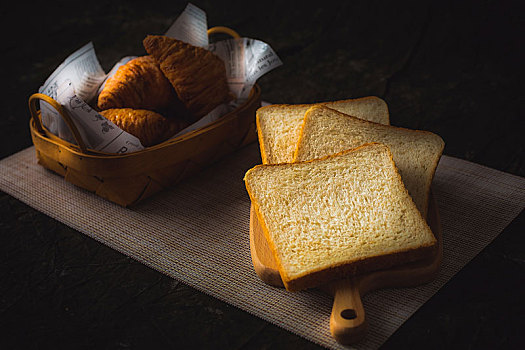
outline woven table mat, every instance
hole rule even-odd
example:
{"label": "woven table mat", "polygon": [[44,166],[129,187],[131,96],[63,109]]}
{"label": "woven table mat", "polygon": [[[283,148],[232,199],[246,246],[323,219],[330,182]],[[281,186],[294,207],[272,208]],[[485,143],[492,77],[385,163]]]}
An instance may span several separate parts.
{"label": "woven table mat", "polygon": [[[161,193],[131,209],[123,208],[72,185],[37,164],[33,146],[0,161],[0,189],[41,212],[169,276],[318,344],[330,348],[346,348],[335,342],[328,331],[333,298],[315,290],[293,293],[263,284],[253,270],[249,245],[249,225],[250,201],[244,186],[243,177],[247,170],[260,162],[258,144],[252,144],[168,191]],[[443,285],[498,235],[525,208],[525,179],[452,157],[443,156],[438,167],[433,184],[433,193],[436,199],[443,229],[444,251],[442,270],[433,282],[414,288],[386,289],[369,293],[363,300],[369,323],[367,338],[353,347],[361,349],[376,349]]]}

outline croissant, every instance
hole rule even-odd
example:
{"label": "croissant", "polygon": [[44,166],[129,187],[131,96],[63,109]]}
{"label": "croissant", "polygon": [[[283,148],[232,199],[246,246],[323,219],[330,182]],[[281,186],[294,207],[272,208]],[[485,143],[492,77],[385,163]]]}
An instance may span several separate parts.
{"label": "croissant", "polygon": [[143,56],[134,59],[119,67],[115,74],[107,80],[103,89],[99,95],[97,104],[100,110],[115,108],[128,108],[152,110],[162,113],[168,110],[177,110],[177,104],[182,105],[178,100],[175,92],[169,81],[163,74],[155,60],[150,56]]}
{"label": "croissant", "polygon": [[160,68],[175,90],[178,97],[196,120],[207,114],[216,107],[233,99],[227,81],[225,65],[221,58],[204,48],[196,47],[178,40],[164,36],[154,35],[149,35],[144,39],[143,44],[148,54],[154,57]]}
{"label": "croissant", "polygon": [[120,128],[138,138],[143,146],[148,147],[162,142],[174,135],[189,124],[180,119],[174,118],[167,118],[156,112],[142,109],[122,108],[102,110],[101,115],[112,122]]}

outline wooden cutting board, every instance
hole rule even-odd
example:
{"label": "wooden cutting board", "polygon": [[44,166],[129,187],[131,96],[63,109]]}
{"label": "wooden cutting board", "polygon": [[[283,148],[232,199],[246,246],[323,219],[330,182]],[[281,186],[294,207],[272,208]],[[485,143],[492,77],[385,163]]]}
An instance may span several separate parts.
{"label": "wooden cutting board", "polygon": [[[357,342],[366,334],[367,326],[365,312],[361,299],[368,292],[382,288],[401,287],[411,287],[426,283],[434,279],[438,272],[441,264],[443,251],[442,232],[437,206],[431,192],[429,200],[429,207],[427,221],[438,242],[433,255],[419,261],[384,270],[380,270],[331,283],[321,289],[330,294],[334,297],[333,307],[330,319],[330,330],[333,337],[341,344],[349,344]],[[261,280],[272,286],[284,287],[275,261],[256,215],[252,205],[250,217],[250,245],[252,259],[255,271]]]}

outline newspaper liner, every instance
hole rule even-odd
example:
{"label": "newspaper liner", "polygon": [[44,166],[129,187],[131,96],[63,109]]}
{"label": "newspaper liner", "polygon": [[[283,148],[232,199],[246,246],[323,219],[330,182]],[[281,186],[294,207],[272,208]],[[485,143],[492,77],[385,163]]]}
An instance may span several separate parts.
{"label": "newspaper liner", "polygon": [[[126,56],[116,63],[109,72],[105,73],[99,62],[92,42],[89,42],[69,56],[51,75],[40,88],[39,92],[49,96],[62,105],[70,116],[89,149],[107,153],[129,153],[141,150],[145,148],[136,137],[124,131],[90,107],[89,103],[94,102],[108,78],[112,76],[118,68],[138,56]],[[247,99],[252,88],[258,78],[282,64],[280,59],[269,45],[259,40],[248,38],[234,38],[210,44],[208,40],[206,13],[189,2],[185,9],[166,32],[166,36],[208,49],[222,59],[225,63],[228,84],[231,92],[236,96],[235,100],[227,104],[220,105],[196,122],[176,134],[173,138],[205,126],[238,107]],[[76,143],[69,129],[57,111],[45,101],[41,101],[40,106],[43,125],[52,133],[69,142]]]}

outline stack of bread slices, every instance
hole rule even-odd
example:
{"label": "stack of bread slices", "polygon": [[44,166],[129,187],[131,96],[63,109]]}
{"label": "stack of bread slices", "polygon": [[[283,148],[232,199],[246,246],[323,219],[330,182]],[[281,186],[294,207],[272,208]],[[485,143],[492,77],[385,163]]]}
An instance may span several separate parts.
{"label": "stack of bread slices", "polygon": [[388,106],[382,99],[373,96],[362,98],[314,104],[288,105],[270,105],[261,108],[255,113],[262,163],[249,170],[243,178],[253,207],[278,267],[283,283],[287,290],[294,291],[315,287],[343,278],[391,267],[425,258],[435,249],[436,240],[426,221],[430,188],[435,171],[444,147],[442,138],[430,132],[403,128],[390,125]]}

